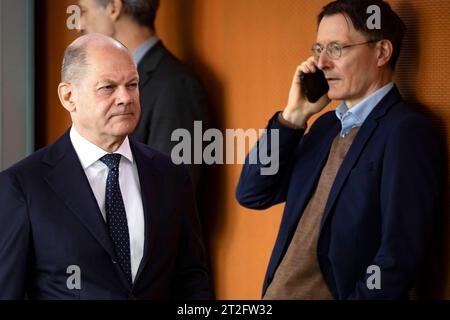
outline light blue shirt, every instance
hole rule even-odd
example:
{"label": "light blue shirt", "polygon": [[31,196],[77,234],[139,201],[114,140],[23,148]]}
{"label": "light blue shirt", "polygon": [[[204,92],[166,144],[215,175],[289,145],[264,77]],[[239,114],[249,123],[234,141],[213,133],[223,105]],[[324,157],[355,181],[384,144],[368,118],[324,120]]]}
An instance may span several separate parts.
{"label": "light blue shirt", "polygon": [[159,38],[155,36],[152,36],[145,41],[136,48],[132,53],[133,59],[136,65],[141,61],[144,56],[159,40]]}
{"label": "light blue shirt", "polygon": [[342,127],[340,132],[341,137],[345,137],[349,133],[352,128],[361,126],[367,117],[375,107],[383,98],[394,86],[393,82],[390,82],[370,95],[359,102],[354,106],[348,110],[346,103],[342,101],[335,111],[336,116],[341,122]]}

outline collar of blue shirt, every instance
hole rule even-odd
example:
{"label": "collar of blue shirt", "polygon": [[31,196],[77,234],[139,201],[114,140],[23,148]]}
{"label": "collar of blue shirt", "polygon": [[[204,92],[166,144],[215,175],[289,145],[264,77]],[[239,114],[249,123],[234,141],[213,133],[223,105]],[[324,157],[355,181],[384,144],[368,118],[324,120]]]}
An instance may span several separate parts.
{"label": "collar of blue shirt", "polygon": [[132,53],[133,59],[136,65],[139,64],[139,63],[147,52],[149,50],[159,41],[159,38],[155,36],[152,36],[138,46]]}
{"label": "collar of blue shirt", "polygon": [[345,137],[349,133],[352,128],[356,127],[360,127],[371,112],[375,107],[382,99],[394,86],[393,82],[390,82],[370,95],[359,102],[354,106],[352,108],[348,109],[345,101],[342,101],[336,109],[335,113],[337,117],[341,122],[341,137]]}

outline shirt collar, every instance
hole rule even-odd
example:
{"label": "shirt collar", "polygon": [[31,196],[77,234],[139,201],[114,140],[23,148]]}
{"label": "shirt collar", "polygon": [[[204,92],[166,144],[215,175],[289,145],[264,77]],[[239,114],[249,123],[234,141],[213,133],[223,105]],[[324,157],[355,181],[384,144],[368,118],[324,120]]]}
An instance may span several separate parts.
{"label": "shirt collar", "polygon": [[343,100],[336,109],[335,113],[337,117],[341,122],[342,126],[341,135],[346,135],[351,128],[361,126],[371,112],[375,107],[383,98],[394,86],[393,82],[390,82],[367,97],[349,109]]}
{"label": "shirt collar", "polygon": [[160,39],[156,36],[152,36],[138,46],[132,53],[133,59],[136,65],[140,62],[148,50],[150,50],[159,40]]}
{"label": "shirt collar", "polygon": [[[86,139],[77,131],[73,124],[70,131],[70,138],[73,146],[84,169],[88,168],[102,157],[109,153]],[[127,136],[121,145],[114,153],[120,154],[122,157],[126,158],[129,162],[133,163],[133,157],[130,146],[128,137]]]}

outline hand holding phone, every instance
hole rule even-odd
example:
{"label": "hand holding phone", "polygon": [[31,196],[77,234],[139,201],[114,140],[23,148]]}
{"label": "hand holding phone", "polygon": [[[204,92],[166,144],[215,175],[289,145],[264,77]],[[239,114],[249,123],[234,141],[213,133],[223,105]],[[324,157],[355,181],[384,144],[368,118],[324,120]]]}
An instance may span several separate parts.
{"label": "hand holding phone", "polygon": [[318,101],[322,96],[328,92],[329,88],[327,81],[324,74],[322,70],[316,68],[316,72],[312,73],[308,73],[300,72],[300,76],[301,92],[303,97],[306,97],[309,102],[314,103]]}
{"label": "hand holding phone", "polygon": [[289,93],[288,102],[282,114],[283,119],[294,126],[299,128],[304,127],[309,118],[323,109],[329,104],[330,100],[327,94],[329,87],[324,75],[318,68],[314,57],[310,56],[307,60],[302,62],[297,68],[294,75]]}

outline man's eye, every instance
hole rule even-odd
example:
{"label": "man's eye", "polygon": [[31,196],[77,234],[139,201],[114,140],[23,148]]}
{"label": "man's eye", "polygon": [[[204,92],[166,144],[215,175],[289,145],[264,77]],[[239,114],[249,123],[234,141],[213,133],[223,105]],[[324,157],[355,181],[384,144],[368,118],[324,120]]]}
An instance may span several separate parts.
{"label": "man's eye", "polygon": [[138,84],[136,83],[130,83],[132,84],[128,84],[128,87],[132,89],[137,88]]}
{"label": "man's eye", "polygon": [[313,48],[314,51],[318,53],[320,53],[324,50],[323,49],[320,45],[315,45]]}
{"label": "man's eye", "polygon": [[340,49],[341,46],[339,44],[335,43],[333,43],[333,44],[329,46],[333,49]]}
{"label": "man's eye", "polygon": [[115,88],[111,85],[106,85],[108,86],[104,86],[99,89],[99,90],[103,92],[111,91]]}

